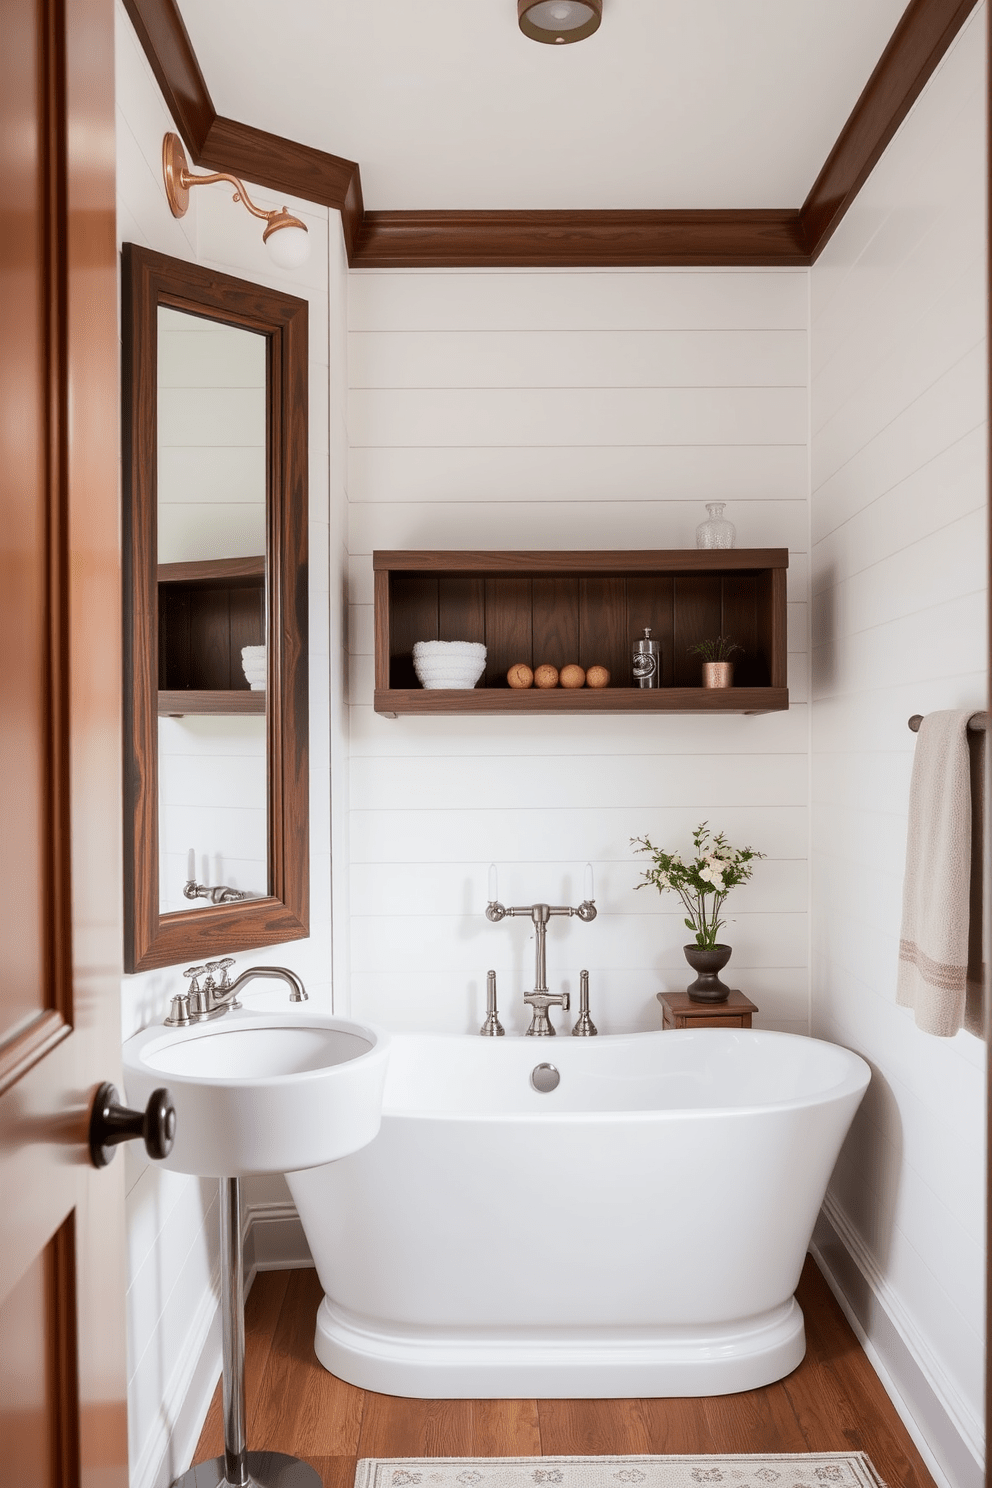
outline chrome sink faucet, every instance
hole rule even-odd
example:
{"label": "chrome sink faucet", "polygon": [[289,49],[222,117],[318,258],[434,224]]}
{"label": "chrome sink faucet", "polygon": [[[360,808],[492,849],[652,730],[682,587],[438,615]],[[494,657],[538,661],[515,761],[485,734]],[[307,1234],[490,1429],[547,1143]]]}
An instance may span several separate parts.
{"label": "chrome sink faucet", "polygon": [[[182,975],[191,980],[188,992],[176,994],[172,999],[170,1013],[164,1022],[169,1026],[187,1026],[217,1017],[231,1008],[241,1008],[241,1003],[237,999],[237,990],[252,979],[274,979],[283,981],[290,987],[290,1002],[302,1002],[309,999],[303,983],[297,974],[287,968],[275,966],[261,966],[248,968],[232,981],[229,976],[229,968],[235,964],[232,957],[187,968]],[[204,977],[202,985],[198,979]]]}
{"label": "chrome sink faucet", "polygon": [[575,916],[588,923],[596,918],[597,912],[593,899],[589,896],[578,907],[566,906],[552,906],[541,902],[528,906],[504,907],[496,898],[491,898],[486,910],[486,916],[492,923],[498,923],[506,917],[530,916],[535,929],[536,955],[535,985],[533,990],[524,994],[524,1002],[532,1008],[532,1020],[527,1032],[527,1036],[554,1036],[556,1032],[548,1013],[549,1006],[559,1006],[568,1012],[570,1005],[569,993],[550,994],[546,980],[546,937],[549,920],[553,916]]}

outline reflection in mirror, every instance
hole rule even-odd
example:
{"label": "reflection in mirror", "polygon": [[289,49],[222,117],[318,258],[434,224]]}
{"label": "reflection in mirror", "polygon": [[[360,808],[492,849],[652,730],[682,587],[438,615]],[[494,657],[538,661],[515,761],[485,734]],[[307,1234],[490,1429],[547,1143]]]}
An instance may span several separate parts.
{"label": "reflection in mirror", "polygon": [[[248,330],[162,306],[158,309],[158,361],[159,831],[159,905],[162,913],[268,894],[264,651],[265,641],[266,443],[266,338]],[[244,659],[243,647],[257,648]]]}
{"label": "reflection in mirror", "polygon": [[122,250],[124,741],[124,962],[129,973],[228,955],[306,937],[309,923],[308,532],[308,303],[300,298],[126,243]]}

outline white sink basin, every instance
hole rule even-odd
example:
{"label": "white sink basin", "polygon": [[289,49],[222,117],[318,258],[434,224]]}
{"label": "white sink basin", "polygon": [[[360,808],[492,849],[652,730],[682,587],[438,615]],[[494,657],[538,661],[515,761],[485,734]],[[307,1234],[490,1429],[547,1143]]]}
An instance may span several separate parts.
{"label": "white sink basin", "polygon": [[314,1013],[252,1013],[234,1009],[213,1020],[183,1029],[154,1026],[129,1039],[123,1046],[124,1084],[129,1105],[143,1108],[153,1090],[166,1085],[173,1095],[177,1114],[175,1144],[161,1167],[200,1176],[237,1177],[253,1173],[284,1172],[318,1166],[355,1151],[373,1139],[379,1129],[388,1051],[388,1034],[339,1017]]}

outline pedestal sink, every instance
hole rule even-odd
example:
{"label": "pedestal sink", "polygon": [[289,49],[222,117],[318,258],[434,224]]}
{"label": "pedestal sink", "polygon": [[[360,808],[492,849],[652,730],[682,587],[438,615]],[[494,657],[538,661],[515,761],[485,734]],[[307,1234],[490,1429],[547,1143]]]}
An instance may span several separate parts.
{"label": "pedestal sink", "polygon": [[248,1174],[292,1171],[321,1165],[354,1152],[372,1140],[379,1130],[388,1052],[388,1034],[342,1018],[309,1012],[253,1013],[234,1008],[218,1018],[186,1027],[152,1027],[134,1036],[123,1045],[124,1082],[129,1100],[144,1104],[153,1090],[167,1084],[176,1110],[175,1142],[161,1166],[177,1171],[220,1179],[225,1456],[190,1468],[173,1487],[206,1488],[228,1483],[233,1488],[321,1488],[319,1476],[307,1465],[282,1453],[245,1451],[243,1271],[240,1178]]}
{"label": "pedestal sink", "polygon": [[297,1170],[322,1165],[359,1149],[378,1133],[388,1052],[386,1034],[346,1019],[304,1011],[257,1013],[234,1009],[214,1020],[185,1028],[153,1027],[135,1035],[123,1047],[125,1087],[130,1100],[144,1102],[153,1089],[167,1085],[173,1097],[177,1115],[175,1146],[160,1166],[199,1176],[230,1177]]}

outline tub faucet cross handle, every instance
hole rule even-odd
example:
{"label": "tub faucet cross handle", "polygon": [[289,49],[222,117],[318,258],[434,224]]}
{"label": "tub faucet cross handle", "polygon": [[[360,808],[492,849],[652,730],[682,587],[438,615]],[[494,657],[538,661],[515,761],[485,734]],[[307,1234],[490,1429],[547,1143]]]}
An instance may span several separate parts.
{"label": "tub faucet cross handle", "polygon": [[555,995],[545,989],[524,994],[524,1002],[533,1009],[532,1021],[526,1033],[530,1036],[554,1036],[556,1031],[548,1015],[548,1007],[559,1006],[568,1011],[570,1007],[570,997],[567,991]]}

